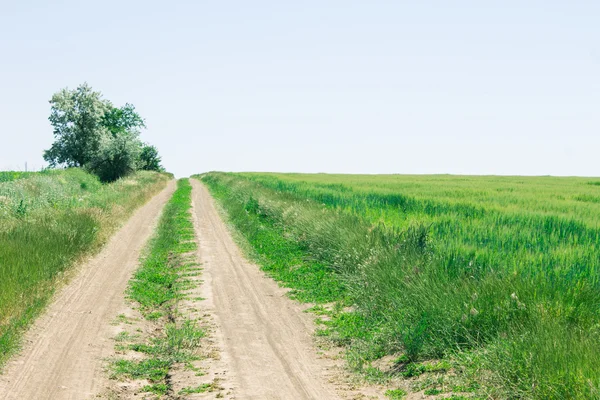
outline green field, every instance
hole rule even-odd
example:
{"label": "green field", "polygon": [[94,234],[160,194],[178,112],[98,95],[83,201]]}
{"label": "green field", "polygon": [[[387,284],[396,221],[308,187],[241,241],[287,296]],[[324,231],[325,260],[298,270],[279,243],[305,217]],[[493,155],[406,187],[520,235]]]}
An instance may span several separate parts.
{"label": "green field", "polygon": [[[394,374],[420,378],[417,389],[446,390],[452,380],[458,392],[493,398],[584,399],[600,397],[600,257],[600,178],[364,175],[244,174],[209,173],[201,176],[247,243],[247,248],[271,275],[295,290],[291,293],[300,300],[323,304],[314,310],[331,316],[319,333],[346,347],[350,365],[374,379],[385,379]],[[453,373],[433,379],[430,360],[446,360]],[[395,369],[375,368],[375,361],[389,355],[396,357]]]}
{"label": "green field", "polygon": [[70,267],[79,259],[96,251],[133,211],[164,187],[171,176],[152,172],[139,172],[110,184],[103,184],[94,176],[79,169],[67,169],[21,175],[17,173],[0,173],[0,228],[0,309],[0,365],[16,350],[22,333],[44,307]]}

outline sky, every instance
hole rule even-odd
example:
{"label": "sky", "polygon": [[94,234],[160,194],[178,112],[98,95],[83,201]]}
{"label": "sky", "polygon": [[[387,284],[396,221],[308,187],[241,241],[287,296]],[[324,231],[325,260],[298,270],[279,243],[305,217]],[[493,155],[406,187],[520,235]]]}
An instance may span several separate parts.
{"label": "sky", "polygon": [[255,171],[420,174],[424,173],[600,176],[600,2],[592,0],[416,1],[391,0],[219,1],[145,1],[0,0],[0,169],[43,168],[42,152],[54,141],[48,118],[50,96],[64,87],[73,88],[86,81],[117,106],[132,102],[148,124],[141,138],[157,146],[166,168],[180,177],[207,171]]}

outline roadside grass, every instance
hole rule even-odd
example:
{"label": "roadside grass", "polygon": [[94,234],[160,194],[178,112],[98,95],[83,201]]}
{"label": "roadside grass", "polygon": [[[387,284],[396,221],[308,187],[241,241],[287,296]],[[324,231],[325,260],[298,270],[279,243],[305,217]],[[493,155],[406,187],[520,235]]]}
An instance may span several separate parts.
{"label": "roadside grass", "polygon": [[[171,393],[173,389],[168,376],[175,364],[187,365],[198,358],[196,351],[205,333],[196,322],[179,316],[177,312],[177,302],[185,297],[185,291],[193,284],[186,278],[199,272],[193,251],[197,248],[191,215],[191,186],[186,178],[178,181],[178,187],[167,204],[160,219],[155,236],[151,240],[137,270],[129,284],[128,295],[138,306],[139,311],[147,320],[152,322],[155,334],[151,337],[130,339],[125,349],[141,354],[143,358],[111,360],[109,367],[111,378],[118,379],[147,380],[150,384],[143,387],[141,391],[153,393],[160,396]],[[120,343],[118,335],[115,340]]]}
{"label": "roadside grass", "polygon": [[0,367],[18,348],[23,333],[44,308],[69,269],[76,262],[98,250],[130,214],[166,185],[170,175],[147,172],[141,172],[107,185],[101,184],[96,177],[79,169],[70,169],[29,173],[15,177],[14,173],[10,173],[11,179],[4,178],[4,182],[0,183]]}
{"label": "roadside grass", "polygon": [[260,263],[264,271],[274,278],[282,282],[288,287],[292,288],[290,296],[300,301],[322,304],[340,300],[343,290],[341,280],[331,270],[327,265],[316,261],[310,262],[305,261],[305,252],[302,244],[290,239],[286,228],[276,216],[264,212],[264,208],[259,209],[257,200],[248,192],[233,192],[225,185],[219,185],[215,183],[209,185],[212,194],[226,210],[229,220],[237,229],[250,246],[253,255]]}
{"label": "roadside grass", "polygon": [[[600,396],[600,327],[600,258],[598,254],[600,211],[598,186],[590,178],[454,177],[351,176],[211,173],[199,176],[226,211],[231,222],[248,243],[264,269],[291,289],[298,300],[320,304],[335,302],[317,333],[346,348],[349,364],[376,382],[394,376],[420,380],[419,385],[443,371],[427,371],[428,359],[452,363],[451,385],[456,396],[530,399],[596,398]],[[388,355],[401,355],[407,361],[378,373],[373,363]],[[419,390],[436,389],[434,380],[429,388],[421,386]]]}
{"label": "roadside grass", "polygon": [[10,171],[0,171],[0,183],[2,182],[6,182],[24,178],[36,173],[32,172]]}

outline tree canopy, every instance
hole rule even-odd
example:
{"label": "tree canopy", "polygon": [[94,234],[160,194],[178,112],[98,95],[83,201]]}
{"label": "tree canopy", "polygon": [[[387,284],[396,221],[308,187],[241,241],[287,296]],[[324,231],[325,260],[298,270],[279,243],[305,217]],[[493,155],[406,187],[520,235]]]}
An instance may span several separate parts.
{"label": "tree canopy", "polygon": [[113,181],[138,169],[162,171],[161,159],[155,147],[144,143],[139,139],[142,129],[146,128],[145,122],[132,104],[127,103],[122,107],[116,107],[109,101],[103,98],[100,92],[93,91],[89,84],[85,83],[73,90],[63,89],[53,95],[50,101],[51,109],[49,120],[53,128],[55,140],[51,147],[44,152],[44,159],[52,166],[83,167],[98,175],[102,181]]}
{"label": "tree canopy", "polygon": [[142,128],[146,128],[144,119],[136,112],[135,108],[132,104],[126,103],[124,107],[118,108],[112,107],[104,114],[103,123],[106,128],[114,135],[124,132],[136,133],[139,134]]}
{"label": "tree canopy", "polygon": [[51,166],[64,165],[71,167],[84,167],[96,153],[103,135],[107,131],[104,122],[104,116],[112,106],[107,100],[102,99],[101,93],[93,91],[88,84],[84,83],[74,90],[63,89],[53,95],[50,101],[51,107],[51,113],[49,119],[53,127],[55,140],[50,149],[45,151],[44,158]]}
{"label": "tree canopy", "polygon": [[143,170],[160,171],[164,170],[161,164],[161,158],[156,147],[145,143],[142,147],[139,159],[140,160],[139,169]]}
{"label": "tree canopy", "polygon": [[141,144],[138,138],[134,133],[124,131],[115,134],[114,136],[110,135],[104,136],[100,143],[98,152],[89,162],[88,169],[99,177],[102,181],[109,182],[131,173],[135,171],[139,162],[139,156],[141,152]]}

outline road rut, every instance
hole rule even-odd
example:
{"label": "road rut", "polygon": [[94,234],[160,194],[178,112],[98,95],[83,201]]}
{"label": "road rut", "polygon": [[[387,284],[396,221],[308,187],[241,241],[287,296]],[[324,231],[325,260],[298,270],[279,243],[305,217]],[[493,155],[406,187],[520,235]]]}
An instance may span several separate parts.
{"label": "road rut", "polygon": [[235,399],[339,399],[332,384],[327,382],[327,363],[318,357],[314,348],[312,336],[314,325],[310,316],[302,312],[302,306],[285,296],[286,291],[262,273],[257,266],[245,260],[219,216],[212,198],[203,184],[192,178],[194,206],[199,247],[199,258],[204,269],[203,274],[207,288],[209,307],[216,318],[223,344],[222,359],[229,367],[228,378],[232,383]]}
{"label": "road rut", "polygon": [[104,378],[102,361],[113,349],[111,322],[116,318],[118,311],[125,306],[124,292],[128,281],[138,264],[140,253],[151,234],[163,207],[175,189],[175,182],[171,181],[166,188],[138,210],[110,240],[100,253],[80,268],[76,276],[56,297],[44,315],[38,319],[26,336],[25,350],[8,364],[4,375],[0,376],[0,399],[8,400],[25,399],[80,400],[89,398],[102,389]]}

